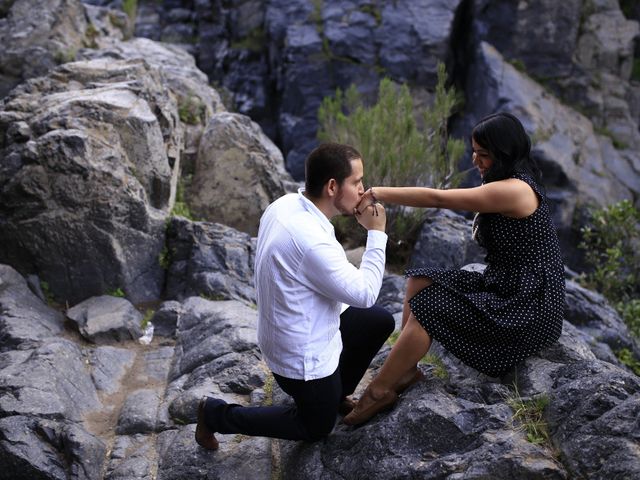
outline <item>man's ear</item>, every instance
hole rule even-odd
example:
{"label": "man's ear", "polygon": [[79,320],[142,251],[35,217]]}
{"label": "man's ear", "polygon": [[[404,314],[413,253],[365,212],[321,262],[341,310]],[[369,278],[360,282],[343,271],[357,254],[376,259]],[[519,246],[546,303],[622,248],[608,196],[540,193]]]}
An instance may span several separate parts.
{"label": "man's ear", "polygon": [[327,182],[326,186],[329,197],[333,197],[337,194],[338,190],[338,185],[336,180],[332,178]]}

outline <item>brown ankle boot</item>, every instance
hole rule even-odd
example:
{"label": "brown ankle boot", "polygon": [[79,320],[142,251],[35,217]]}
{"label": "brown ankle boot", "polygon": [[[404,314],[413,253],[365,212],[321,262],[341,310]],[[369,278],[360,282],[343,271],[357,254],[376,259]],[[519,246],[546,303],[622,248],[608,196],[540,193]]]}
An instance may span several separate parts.
{"label": "brown ankle boot", "polygon": [[209,450],[216,450],[219,448],[219,444],[213,432],[206,426],[204,419],[204,408],[207,397],[203,397],[199,402],[195,435],[196,442],[202,447]]}

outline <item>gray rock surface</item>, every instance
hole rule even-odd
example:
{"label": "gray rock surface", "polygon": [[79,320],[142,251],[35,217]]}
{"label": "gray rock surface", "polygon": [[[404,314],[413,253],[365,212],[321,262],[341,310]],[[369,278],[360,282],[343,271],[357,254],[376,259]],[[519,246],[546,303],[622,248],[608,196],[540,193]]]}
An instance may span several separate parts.
{"label": "gray rock surface", "polygon": [[109,394],[114,394],[121,388],[124,377],[133,364],[135,359],[135,353],[123,348],[108,346],[99,346],[90,355],[89,362],[92,368],[92,378],[97,390]]}
{"label": "gray rock surface", "polygon": [[0,371],[0,417],[19,415],[26,415],[57,420],[81,421],[84,414],[101,406],[92,379],[81,350],[74,342],[60,338],[48,341],[41,346],[30,351],[28,355],[19,357],[15,355]]}
{"label": "gray rock surface", "polygon": [[63,316],[57,311],[47,306],[30,291],[25,280],[21,275],[8,265],[0,265],[0,352],[17,348],[32,348],[40,344],[44,340],[55,336],[61,333],[63,326]]}
{"label": "gray rock surface", "polygon": [[193,222],[181,217],[173,217],[168,225],[166,233],[166,247],[170,263],[167,273],[165,292],[165,298],[182,300],[190,296],[199,295],[215,300],[234,299],[255,302],[255,292],[253,286],[253,275],[255,248],[255,240],[247,234],[224,225],[205,222]]}
{"label": "gray rock surface", "polygon": [[150,389],[139,389],[130,393],[127,397],[121,411],[116,429],[116,433],[120,435],[137,434],[139,433],[146,434],[156,431],[156,421],[160,400],[158,393],[154,390]]}
{"label": "gray rock surface", "polygon": [[448,268],[460,268],[466,264],[483,261],[487,251],[477,245],[476,241],[472,239],[472,221],[462,216],[446,210],[441,210],[432,215],[427,217],[418,236],[411,259],[411,268],[425,267]]}
{"label": "gray rock surface", "polygon": [[287,187],[294,182],[285,170],[282,154],[256,123],[246,116],[230,113],[218,113],[211,118],[201,138],[193,180],[189,193],[189,203],[196,217],[223,224],[248,233],[253,236],[257,234],[260,217],[270,203],[287,192]]}
{"label": "gray rock surface", "polygon": [[23,273],[37,271],[56,297],[74,303],[105,291],[122,288],[134,302],[158,299],[164,274],[157,259],[163,244],[163,221],[170,206],[172,169],[167,152],[168,146],[180,144],[177,105],[164,89],[159,74],[142,61],[93,60],[66,64],[47,77],[32,80],[16,89],[0,106],[0,135],[8,134],[7,140],[0,147],[0,155],[5,159],[0,174],[0,218],[4,225],[0,232],[0,261],[7,262]]}
{"label": "gray rock surface", "polygon": [[92,342],[100,344],[136,339],[142,336],[141,323],[143,316],[127,299],[105,295],[90,298],[69,309],[66,314],[68,318],[75,322],[82,336]]}

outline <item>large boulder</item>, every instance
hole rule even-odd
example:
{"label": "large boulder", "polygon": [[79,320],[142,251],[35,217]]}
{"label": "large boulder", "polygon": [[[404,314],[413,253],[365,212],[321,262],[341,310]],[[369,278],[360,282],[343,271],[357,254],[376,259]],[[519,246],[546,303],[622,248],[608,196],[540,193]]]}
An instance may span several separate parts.
{"label": "large boulder", "polygon": [[293,181],[285,169],[282,154],[274,144],[250,118],[242,115],[230,113],[220,113],[213,116],[202,136],[195,168],[194,178],[189,194],[189,204],[196,216],[209,221],[222,223],[253,235],[257,234],[260,217],[270,203],[292,189]]}
{"label": "large boulder", "polygon": [[142,330],[141,325],[143,316],[127,299],[105,295],[96,297],[92,297],[76,305],[68,310],[66,316],[76,324],[83,337],[94,343],[105,343],[120,342],[128,340],[135,340],[142,336]]}
{"label": "large boulder", "polygon": [[165,90],[160,74],[142,60],[123,61],[98,59],[67,64],[58,68],[49,76],[31,80],[16,89],[0,105],[0,156],[3,160],[0,174],[0,261],[8,263],[23,273],[38,273],[49,285],[54,295],[73,304],[88,297],[121,287],[134,302],[158,299],[164,276],[157,258],[163,246],[164,223],[172,196],[172,177],[179,166],[181,135],[179,116],[175,99]]}

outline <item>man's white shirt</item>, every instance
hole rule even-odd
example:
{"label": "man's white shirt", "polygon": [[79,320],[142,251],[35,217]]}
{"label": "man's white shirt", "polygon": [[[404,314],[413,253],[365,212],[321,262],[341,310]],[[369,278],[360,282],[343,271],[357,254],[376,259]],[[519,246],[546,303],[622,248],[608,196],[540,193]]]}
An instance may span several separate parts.
{"label": "man's white shirt", "polygon": [[301,188],[297,194],[287,194],[271,204],[261,217],[255,261],[255,280],[258,308],[258,342],[266,363],[273,372],[286,378],[309,380],[327,377],[333,373],[338,366],[342,345],[339,329],[341,312],[349,306],[367,308],[374,305],[381,287],[384,270],[387,235],[381,231],[369,230],[366,247],[359,269],[349,263],[343,248],[336,239],[334,229],[326,216],[305,195]]}

